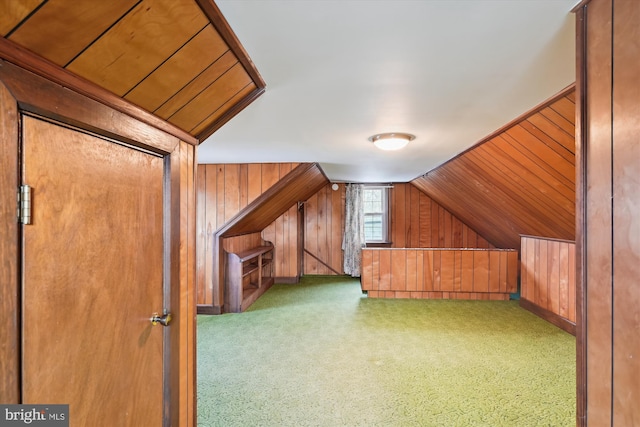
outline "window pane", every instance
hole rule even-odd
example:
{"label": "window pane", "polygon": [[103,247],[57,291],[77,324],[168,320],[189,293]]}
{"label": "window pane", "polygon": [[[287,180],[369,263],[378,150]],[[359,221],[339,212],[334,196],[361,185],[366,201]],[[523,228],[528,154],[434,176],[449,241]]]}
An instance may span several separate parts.
{"label": "window pane", "polygon": [[364,212],[367,213],[383,213],[383,200],[382,189],[376,188],[378,189],[365,189],[363,193],[364,195]]}
{"label": "window pane", "polygon": [[387,231],[388,216],[387,195],[387,188],[383,187],[371,187],[363,189],[363,201],[365,229],[365,239],[369,242],[385,242],[388,240]]}
{"label": "window pane", "polygon": [[383,216],[380,214],[365,214],[364,223],[365,232],[365,236],[366,240],[382,240],[383,236]]}

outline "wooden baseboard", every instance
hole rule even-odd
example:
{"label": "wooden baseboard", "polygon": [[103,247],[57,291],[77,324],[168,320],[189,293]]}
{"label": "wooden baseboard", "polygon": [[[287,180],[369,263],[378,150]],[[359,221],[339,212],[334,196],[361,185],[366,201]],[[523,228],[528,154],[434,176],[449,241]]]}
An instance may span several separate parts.
{"label": "wooden baseboard", "polygon": [[222,313],[222,307],[218,306],[210,305],[198,305],[197,308],[197,314],[212,315],[218,315]]}
{"label": "wooden baseboard", "polygon": [[519,302],[520,307],[527,310],[541,318],[553,324],[563,330],[575,336],[576,336],[576,324],[567,319],[560,316],[525,299],[521,298]]}
{"label": "wooden baseboard", "polygon": [[276,277],[275,279],[275,283],[284,284],[295,284],[299,283],[300,279],[299,275],[294,277]]}

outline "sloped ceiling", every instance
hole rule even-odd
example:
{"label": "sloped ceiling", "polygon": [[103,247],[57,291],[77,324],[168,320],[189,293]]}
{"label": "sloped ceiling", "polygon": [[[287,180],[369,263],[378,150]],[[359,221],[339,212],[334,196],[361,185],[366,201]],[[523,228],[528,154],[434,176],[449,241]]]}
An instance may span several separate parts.
{"label": "sloped ceiling", "polygon": [[[330,180],[350,182],[408,182],[454,157],[502,126],[560,91],[575,81],[575,17],[571,10],[579,0],[216,0],[217,4],[267,82],[266,93],[198,147],[199,163],[319,162]],[[401,151],[383,152],[366,139],[377,132],[411,132],[418,137]]]}
{"label": "sloped ceiling", "polygon": [[[573,17],[569,12],[575,0],[469,1],[283,1],[271,0],[219,1],[240,29],[243,43],[247,41],[272,80],[274,89],[258,99],[267,85],[213,0],[27,0],[0,2],[0,56],[21,62],[29,51],[46,60],[29,68],[65,85],[69,81],[56,70],[96,85],[116,98],[142,107],[154,118],[165,121],[201,144],[198,155],[201,162],[318,162],[331,181],[411,182],[496,246],[506,248],[518,248],[520,233],[573,240],[575,227],[574,136],[574,97],[572,88],[513,122],[509,121],[574,81]],[[403,153],[379,153],[365,138],[378,131],[410,131],[419,136]],[[507,122],[511,123],[465,152],[470,145]],[[398,22],[402,26],[373,26],[377,22]],[[76,81],[74,89],[94,92]]]}
{"label": "sloped ceiling", "polygon": [[0,4],[0,33],[6,40],[32,52],[66,70],[91,82],[165,120],[199,140],[206,138],[263,92],[266,85],[212,0],[131,0],[109,1],[83,0],[25,0],[21,1],[5,1]]}
{"label": "sloped ceiling", "polygon": [[306,200],[317,192],[329,182],[324,173],[317,163],[305,163],[297,166],[280,180],[253,201],[232,218],[221,228],[215,233],[219,236],[228,237],[260,232],[298,202]]}
{"label": "sloped ceiling", "polygon": [[445,164],[415,179],[411,183],[448,209],[497,247],[504,248],[520,248],[520,234],[575,240],[575,88],[571,86],[554,97],[501,129],[478,144]]}

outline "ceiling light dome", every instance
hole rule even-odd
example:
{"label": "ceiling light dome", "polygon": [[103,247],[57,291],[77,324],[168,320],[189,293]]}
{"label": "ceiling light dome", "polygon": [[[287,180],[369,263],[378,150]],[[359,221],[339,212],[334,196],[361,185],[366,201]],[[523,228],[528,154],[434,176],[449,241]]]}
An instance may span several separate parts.
{"label": "ceiling light dome", "polygon": [[374,135],[368,138],[369,141],[373,142],[376,147],[380,149],[389,151],[392,150],[398,150],[406,146],[408,143],[416,138],[414,135],[406,133],[396,132],[391,133],[383,133]]}

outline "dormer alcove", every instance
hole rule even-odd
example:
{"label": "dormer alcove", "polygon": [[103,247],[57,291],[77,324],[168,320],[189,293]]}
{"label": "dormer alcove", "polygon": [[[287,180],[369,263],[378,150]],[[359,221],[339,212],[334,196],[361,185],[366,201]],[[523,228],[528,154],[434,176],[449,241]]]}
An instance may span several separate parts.
{"label": "dormer alcove", "polygon": [[[300,235],[299,228],[304,226],[298,217],[298,203],[306,201],[329,182],[323,171],[317,163],[296,164],[244,165],[198,165],[198,198],[201,202],[198,207],[198,264],[202,266],[197,282],[197,292],[198,314],[219,314],[224,311],[225,293],[225,253],[246,253],[258,247],[264,247],[270,245],[262,237],[262,232],[286,212],[290,238]],[[224,200],[224,212],[219,211],[214,205],[216,200]],[[237,213],[231,215],[228,210],[233,210],[238,209]],[[274,250],[277,257],[279,247]],[[261,288],[261,293],[267,290]]]}

